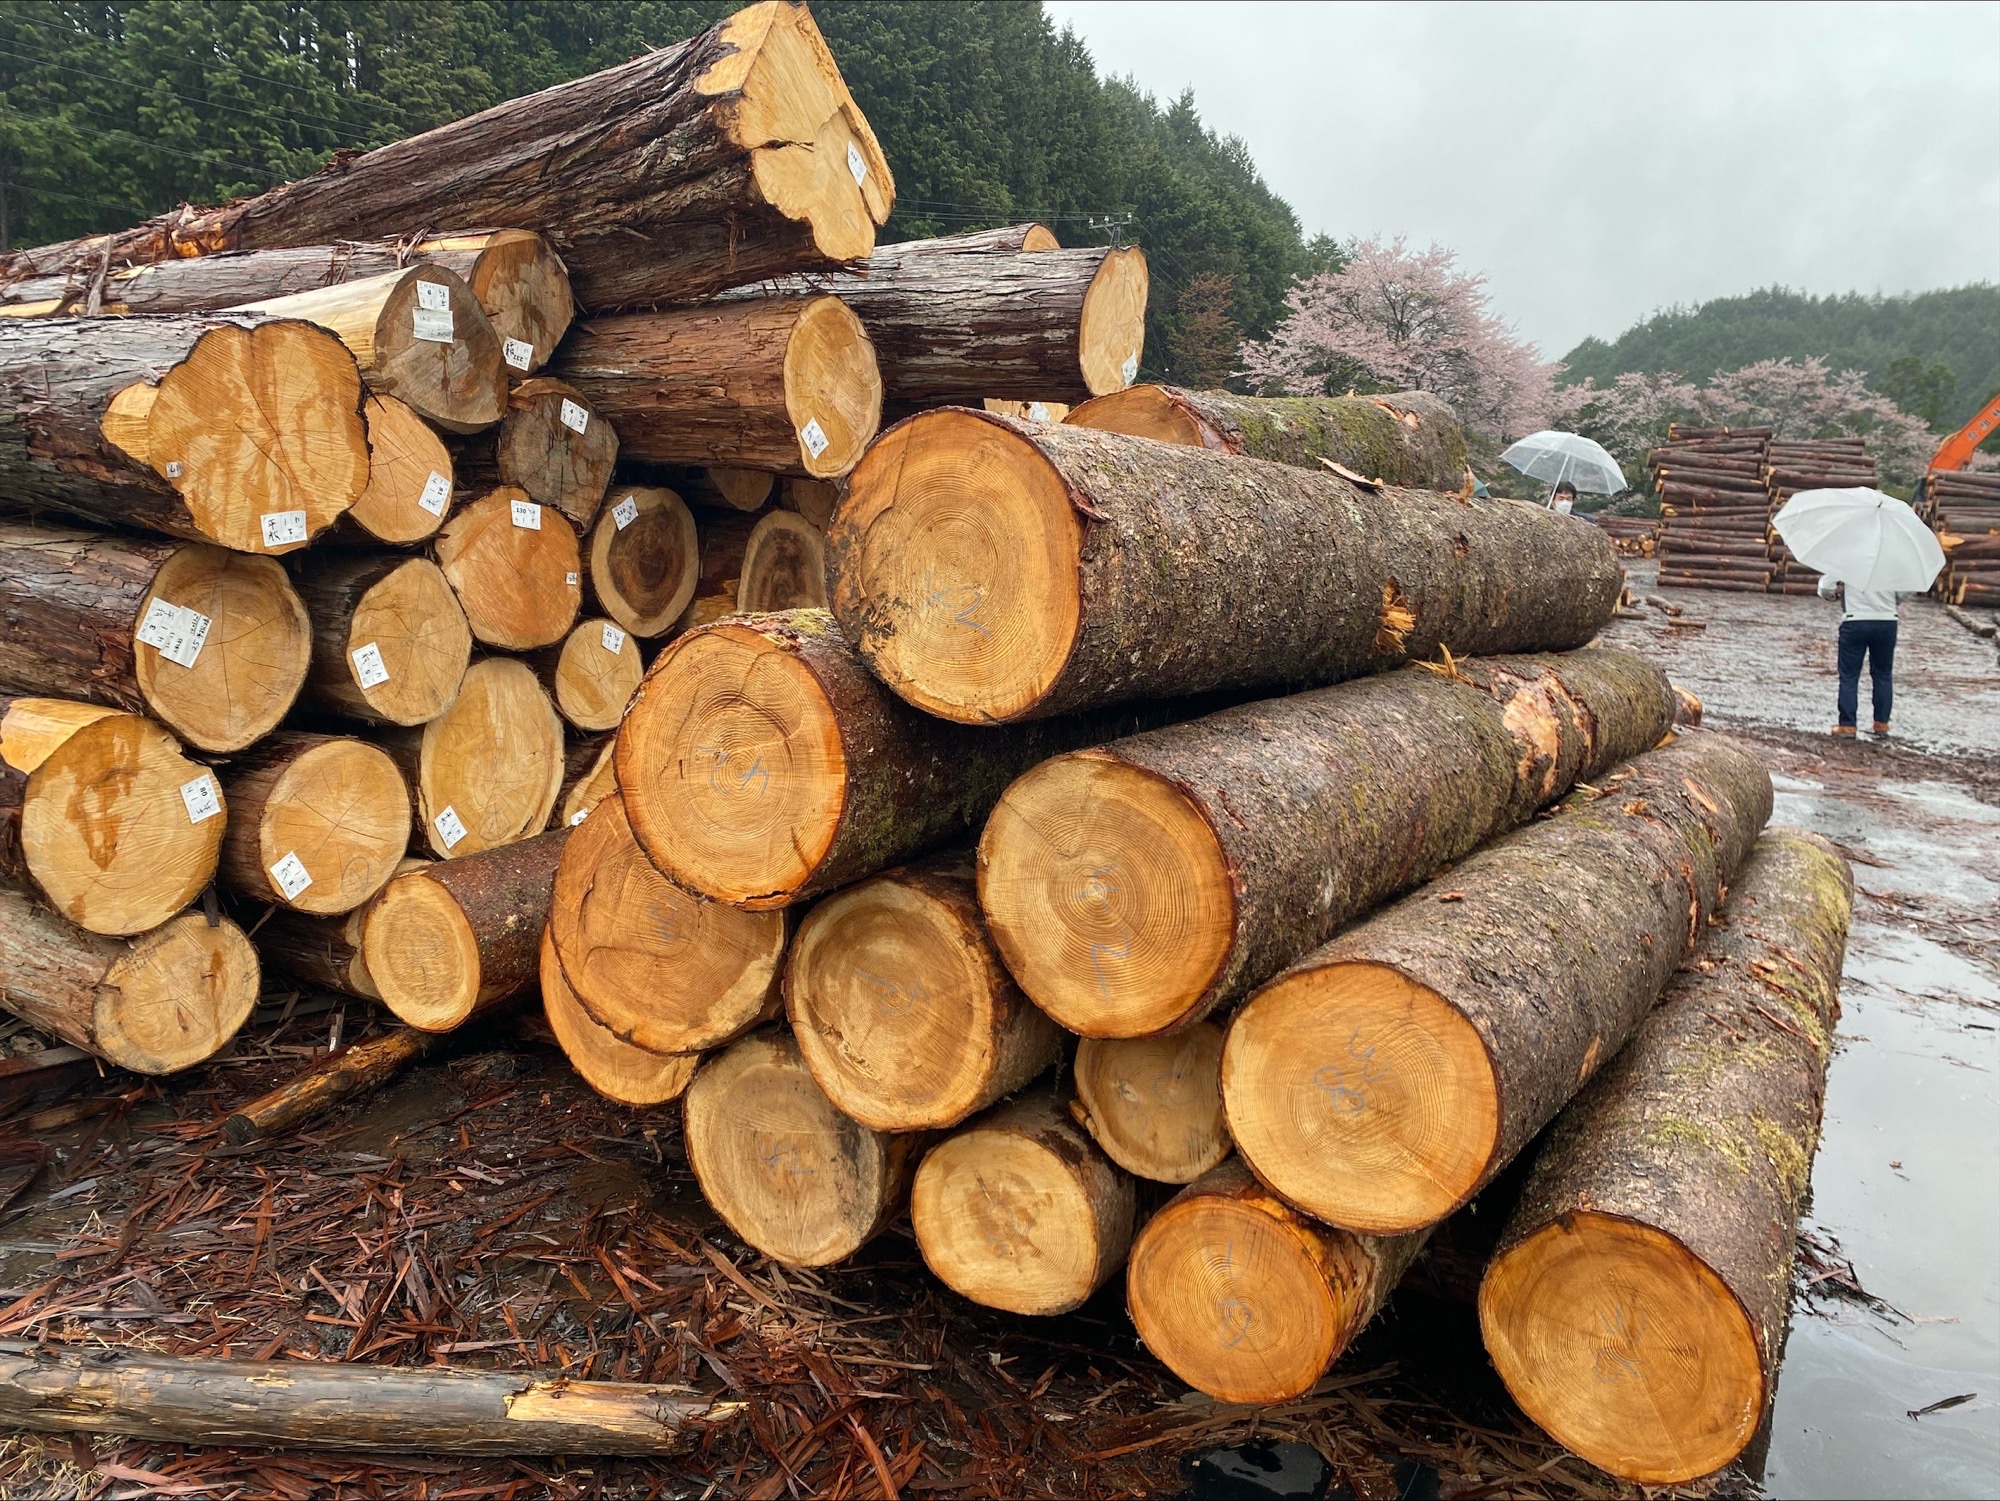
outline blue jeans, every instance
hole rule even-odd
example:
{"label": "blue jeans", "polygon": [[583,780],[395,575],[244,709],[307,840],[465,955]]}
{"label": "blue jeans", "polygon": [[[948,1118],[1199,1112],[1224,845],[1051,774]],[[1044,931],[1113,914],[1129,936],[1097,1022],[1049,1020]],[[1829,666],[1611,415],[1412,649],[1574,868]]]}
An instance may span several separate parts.
{"label": "blue jeans", "polygon": [[1843,620],[1838,636],[1838,724],[1852,729],[1857,723],[1859,681],[1864,655],[1868,660],[1872,689],[1873,719],[1882,725],[1891,722],[1893,661],[1897,635],[1897,622],[1890,620]]}

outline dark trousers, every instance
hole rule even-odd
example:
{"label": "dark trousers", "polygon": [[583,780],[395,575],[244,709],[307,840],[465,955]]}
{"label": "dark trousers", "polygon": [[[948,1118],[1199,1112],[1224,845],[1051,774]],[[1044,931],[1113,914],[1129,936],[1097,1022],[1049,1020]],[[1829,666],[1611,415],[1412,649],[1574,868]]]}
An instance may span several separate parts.
{"label": "dark trousers", "polygon": [[1865,655],[1868,661],[1872,687],[1873,719],[1880,724],[1891,722],[1893,660],[1897,637],[1897,622],[1890,620],[1849,620],[1841,623],[1838,640],[1838,723],[1845,728],[1857,726],[1859,679]]}

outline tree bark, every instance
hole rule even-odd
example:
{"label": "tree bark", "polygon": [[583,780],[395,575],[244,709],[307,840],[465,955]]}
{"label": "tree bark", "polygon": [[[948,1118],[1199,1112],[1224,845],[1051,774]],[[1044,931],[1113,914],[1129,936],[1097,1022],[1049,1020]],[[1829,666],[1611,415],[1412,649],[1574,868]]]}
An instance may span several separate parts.
{"label": "tree bark", "polygon": [[369,483],[341,522],[349,541],[365,539],[401,545],[429,539],[442,524],[454,492],[456,471],[451,451],[416,411],[394,397],[370,395],[365,404],[370,450]]}
{"label": "tree bark", "polygon": [[458,597],[475,641],[503,650],[524,651],[559,643],[576,622],[582,602],[580,545],[576,534],[562,514],[529,499],[523,491],[504,486],[459,510],[443,528],[432,551]]}
{"label": "tree bark", "polygon": [[242,1146],[260,1138],[268,1139],[324,1115],[346,1101],[385,1085],[423,1057],[438,1041],[437,1035],[401,1026],[381,1035],[334,1051],[275,1089],[245,1104],[225,1119],[224,1136],[233,1145]]}
{"label": "tree bark", "polygon": [[1462,488],[1467,466],[1464,434],[1454,411],[1446,402],[1422,390],[1372,397],[1259,397],[1145,384],[1100,397],[1074,409],[1065,420],[1069,424],[1252,457],[1321,472],[1332,463],[1382,484],[1455,493]]}
{"label": "tree bark", "polygon": [[685,1091],[684,1130],[689,1161],[706,1201],[737,1236],[764,1254],[788,1266],[826,1266],[846,1260],[894,1220],[907,1200],[911,1174],[924,1139],[921,1135],[877,1133],[844,1116],[825,1096],[805,1065],[793,1040],[782,1032],[760,1031],[745,1037],[706,1061]]}
{"label": "tree bark", "polygon": [[1135,1226],[1134,1181],[1109,1162],[1050,1092],[1038,1091],[998,1107],[949,1136],[926,1154],[911,1189],[911,1220],[924,1261],[946,1285],[973,1302],[1019,1314],[1052,1315],[1074,1311],[1124,1264]]}
{"label": "tree bark", "polygon": [[1725,1467],[1750,1441],[1768,1409],[1788,1313],[1794,1241],[1818,1140],[1852,892],[1847,863],[1823,840],[1796,830],[1765,833],[1696,956],[1622,1052],[1565,1110],[1544,1143],[1479,1293],[1482,1330],[1498,1371],[1529,1416],[1574,1452],[1619,1477],[1650,1485],[1681,1484]]}
{"label": "tree bark", "polygon": [[305,560],[295,576],[312,621],[311,667],[306,686],[307,701],[322,711],[378,723],[407,726],[428,723],[450,708],[459,694],[471,658],[472,635],[459,601],[444,572],[426,559],[371,552],[317,552]]}
{"label": "tree bark", "polygon": [[614,427],[625,460],[645,464],[722,466],[818,478],[843,476],[852,468],[881,424],[882,383],[875,353],[859,320],[836,298],[822,295],[758,298],[589,319],[578,325],[549,369],[583,393],[594,411]]}
{"label": "tree bark", "polygon": [[[272,907],[260,921],[256,933],[257,949],[265,960],[296,979],[344,994],[379,1002],[380,994],[367,968],[361,945],[366,921],[375,897],[346,913],[331,917],[312,916],[287,907]],[[407,856],[396,865],[391,876],[399,876],[426,867],[431,861]]]}
{"label": "tree bark", "polygon": [[760,518],[746,542],[738,586],[737,610],[743,613],[764,613],[806,608],[825,609],[828,605],[823,534],[821,529],[789,510],[772,510]]}
{"label": "tree bark", "polygon": [[364,925],[362,954],[384,1005],[410,1026],[433,1032],[451,1031],[481,1009],[513,997],[537,983],[539,939],[548,917],[558,860],[571,831],[563,829],[459,859],[442,861],[393,879],[375,902]]}
{"label": "tree bark", "polygon": [[1062,1033],[1013,983],[988,939],[978,911],[972,858],[968,852],[950,852],[859,882],[816,906],[801,925],[785,966],[785,999],[794,1037],[821,1088],[844,1113],[876,1130],[905,1131],[951,1127],[1025,1085],[1059,1059]]}
{"label": "tree bark", "polygon": [[1315,685],[1437,655],[1559,649],[1583,644],[1610,620],[1623,580],[1613,542],[1589,523],[1519,502],[1357,487],[1335,476],[1067,425],[1029,423],[951,408],[915,417],[884,434],[855,472],[827,535],[834,611],[874,673],[919,709],[967,723],[993,724],[1116,702],[1210,691]]}
{"label": "tree bark", "polygon": [[371,899],[392,876],[410,844],[412,799],[399,767],[384,750],[352,738],[292,732],[271,736],[229,766],[225,781],[231,812],[221,851],[219,873],[224,883],[248,898],[326,917],[347,913]]}
{"label": "tree bark", "polygon": [[1722,888],[1747,855],[1772,808],[1770,776],[1749,752],[1709,732],[1688,732],[1572,797],[1561,813],[1488,846],[1436,881],[1313,952],[1251,998],[1230,1025],[1223,1058],[1223,1092],[1232,1136],[1257,1176],[1304,1211],[1360,1233],[1395,1234],[1423,1228],[1455,1210],[1506,1165],[1633,1032],[1699,938]]}
{"label": "tree bark", "polygon": [[1199,1021],[1169,1036],[1127,1040],[1082,1039],[1073,1061],[1076,1098],[1071,1111],[1115,1164],[1140,1178],[1168,1183],[1190,1184],[1220,1164],[1233,1148],[1224,1117],[1220,1086],[1221,1029]]}
{"label": "tree bark", "polygon": [[[306,678],[311,646],[306,608],[277,562],[198,544],[0,522],[0,685],[53,696],[82,699],[156,716],[197,748],[226,753],[242,749],[273,729],[293,705]],[[168,633],[137,639],[151,613]],[[162,656],[161,641],[173,647],[174,658]]]}
{"label": "tree bark", "polygon": [[579,621],[559,646],[542,649],[528,659],[566,722],[587,734],[614,730],[645,670],[636,638],[609,619],[594,617]]}
{"label": "tree bark", "polygon": [[596,1022],[578,1000],[563,971],[551,934],[545,929],[540,948],[540,985],[545,1015],[553,1033],[575,1070],[596,1092],[620,1103],[642,1107],[662,1104],[681,1097],[700,1062],[699,1054],[663,1055],[634,1046]]}
{"label": "tree bark", "polygon": [[1142,1037],[1176,1029],[1238,998],[1369,910],[1528,819],[1548,801],[1658,743],[1672,726],[1673,695],[1665,673],[1643,656],[1605,648],[1554,655],[1471,659],[1444,670],[1418,668],[1231,709],[1041,763],[1004,792],[980,841],[982,900],[996,945],[1029,996],[1065,1026],[1088,1037]]}
{"label": "tree bark", "polygon": [[562,513],[579,532],[587,532],[599,513],[618,455],[618,436],[610,423],[592,412],[580,392],[556,379],[538,378],[516,384],[509,396],[495,451],[500,483],[524,490],[529,497]]}
{"label": "tree bark", "polygon": [[699,575],[701,546],[694,517],[674,490],[642,487],[617,490],[600,512],[589,538],[589,584],[599,607],[631,635],[648,641],[671,632],[694,596]]}
{"label": "tree bark", "polygon": [[0,320],[0,504],[13,513],[45,507],[117,528],[138,528],[248,552],[280,553],[295,550],[346,511],[367,486],[368,458],[360,376],[354,360],[331,333],[298,320],[241,315],[189,315],[142,320]]}

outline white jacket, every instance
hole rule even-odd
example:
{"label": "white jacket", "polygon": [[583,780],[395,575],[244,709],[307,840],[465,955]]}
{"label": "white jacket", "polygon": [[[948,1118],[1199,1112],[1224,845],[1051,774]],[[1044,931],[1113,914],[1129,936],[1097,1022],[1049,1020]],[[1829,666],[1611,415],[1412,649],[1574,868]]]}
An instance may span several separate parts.
{"label": "white jacket", "polygon": [[[1843,621],[1866,620],[1897,620],[1900,595],[1893,591],[1864,591],[1846,587],[1843,601]],[[1831,600],[1844,585],[1830,575],[1822,575],[1817,586],[1818,596]]]}

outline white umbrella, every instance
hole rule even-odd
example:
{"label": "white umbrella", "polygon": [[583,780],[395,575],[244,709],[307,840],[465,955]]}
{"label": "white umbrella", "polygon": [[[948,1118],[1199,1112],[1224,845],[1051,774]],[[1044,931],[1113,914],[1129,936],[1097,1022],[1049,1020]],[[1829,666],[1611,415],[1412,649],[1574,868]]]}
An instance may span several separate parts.
{"label": "white umbrella", "polygon": [[1914,592],[1928,588],[1944,564],[1944,552],[1935,534],[1904,502],[1870,487],[1807,490],[1793,495],[1774,518],[1773,525],[1797,561],[1859,591]]}
{"label": "white umbrella", "polygon": [[1554,486],[1567,479],[1581,493],[1615,494],[1627,488],[1622,471],[1611,455],[1598,443],[1573,433],[1546,429],[1515,442],[1501,456],[1501,460],[1528,476]]}

